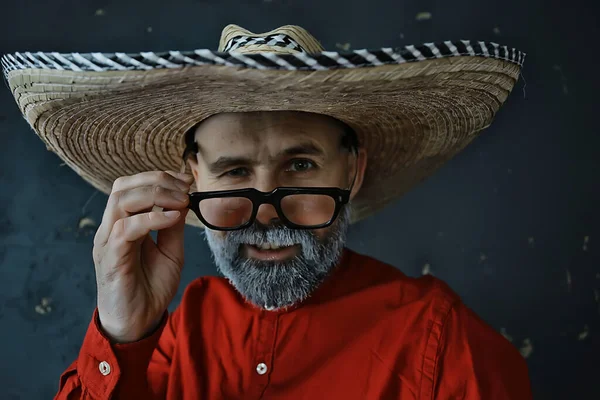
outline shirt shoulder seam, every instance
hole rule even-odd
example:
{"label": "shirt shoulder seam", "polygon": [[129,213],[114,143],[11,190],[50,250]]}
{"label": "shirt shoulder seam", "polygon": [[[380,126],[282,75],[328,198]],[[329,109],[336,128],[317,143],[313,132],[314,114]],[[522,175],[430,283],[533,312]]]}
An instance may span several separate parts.
{"label": "shirt shoulder seam", "polygon": [[433,399],[433,389],[439,356],[442,350],[442,338],[451,312],[459,301],[459,297],[450,295],[444,291],[436,284],[436,290],[440,295],[434,302],[434,314],[433,318],[429,320],[428,325],[427,339],[421,369],[421,382],[419,392],[419,399]]}

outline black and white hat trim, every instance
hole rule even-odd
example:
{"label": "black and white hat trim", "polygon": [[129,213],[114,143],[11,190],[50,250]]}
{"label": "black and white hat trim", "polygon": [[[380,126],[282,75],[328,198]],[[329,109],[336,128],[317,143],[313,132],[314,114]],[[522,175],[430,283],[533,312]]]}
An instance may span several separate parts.
{"label": "black and white hat trim", "polygon": [[[471,41],[466,40],[424,44],[417,46],[406,46],[398,48],[384,48],[373,50],[358,50],[338,52],[326,51],[308,54],[295,42],[285,35],[273,35],[263,38],[236,37],[227,44],[228,51],[221,52],[204,49],[189,51],[150,52],[130,53],[87,53],[21,52],[4,55],[0,60],[5,77],[12,70],[37,69],[80,71],[103,71],[148,70],[159,68],[178,68],[190,65],[221,65],[262,69],[307,70],[323,70],[341,68],[353,68],[378,66],[386,64],[397,64],[431,59],[461,56],[478,56],[505,60],[522,66],[526,53],[491,42]],[[278,54],[265,52],[244,54],[234,50],[247,45],[263,43],[274,46],[294,48],[298,53]]]}
{"label": "black and white hat trim", "polygon": [[303,47],[290,37],[284,34],[278,34],[274,35],[270,35],[262,37],[237,36],[228,41],[224,49],[224,52],[229,52],[234,51],[242,47],[247,47],[253,45],[267,45],[271,47],[277,47],[290,49],[299,52],[307,53],[306,52]]}

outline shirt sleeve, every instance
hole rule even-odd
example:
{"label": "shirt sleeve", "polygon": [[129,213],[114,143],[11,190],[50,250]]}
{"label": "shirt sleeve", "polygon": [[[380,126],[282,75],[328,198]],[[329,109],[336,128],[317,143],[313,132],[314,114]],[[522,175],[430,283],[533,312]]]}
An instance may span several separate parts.
{"label": "shirt sleeve", "polygon": [[483,321],[462,303],[458,302],[450,310],[442,329],[434,378],[434,400],[451,399],[478,400],[531,400],[532,396],[527,365],[525,360],[512,344]]}
{"label": "shirt sleeve", "polygon": [[134,398],[153,399],[164,398],[175,340],[174,321],[177,311],[171,315],[166,312],[158,328],[149,336],[137,342],[125,344],[114,344],[100,331],[97,308],[90,323],[78,357],[60,377],[59,388],[54,400],[101,400],[113,398],[124,399]]}

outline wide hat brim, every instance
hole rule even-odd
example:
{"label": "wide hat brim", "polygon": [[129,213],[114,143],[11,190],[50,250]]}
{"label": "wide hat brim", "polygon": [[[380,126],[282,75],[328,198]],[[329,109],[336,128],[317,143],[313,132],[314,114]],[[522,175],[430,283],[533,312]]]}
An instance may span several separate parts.
{"label": "wide hat brim", "polygon": [[[123,54],[103,54],[14,53],[2,57],[3,71],[20,110],[40,138],[72,169],[100,191],[109,194],[115,178],[150,170],[179,170],[181,166],[185,132],[203,119],[221,112],[292,110],[325,114],[345,122],[355,130],[361,144],[367,150],[368,160],[363,186],[352,204],[354,222],[366,217],[404,194],[454,156],[489,125],[517,82],[525,54],[516,50],[488,42],[459,41],[372,50],[278,54],[260,51],[245,55],[235,51],[198,50],[186,52]],[[187,224],[201,226],[194,213],[188,213]]]}

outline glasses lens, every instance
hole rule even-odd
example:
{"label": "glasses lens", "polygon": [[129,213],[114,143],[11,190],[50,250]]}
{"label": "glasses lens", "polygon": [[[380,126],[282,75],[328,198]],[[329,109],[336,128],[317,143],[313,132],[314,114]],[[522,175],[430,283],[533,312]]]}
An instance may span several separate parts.
{"label": "glasses lens", "polygon": [[249,199],[242,197],[226,197],[222,198],[211,198],[200,201],[199,207],[202,217],[210,224],[216,227],[223,228],[234,228],[242,225],[246,223],[250,220],[253,208],[253,204]]}
{"label": "glasses lens", "polygon": [[281,201],[281,208],[286,218],[291,222],[298,225],[307,226],[316,226],[324,224],[330,221],[333,217],[336,205],[335,200],[331,197],[326,195],[310,194],[297,194],[285,196]]}

